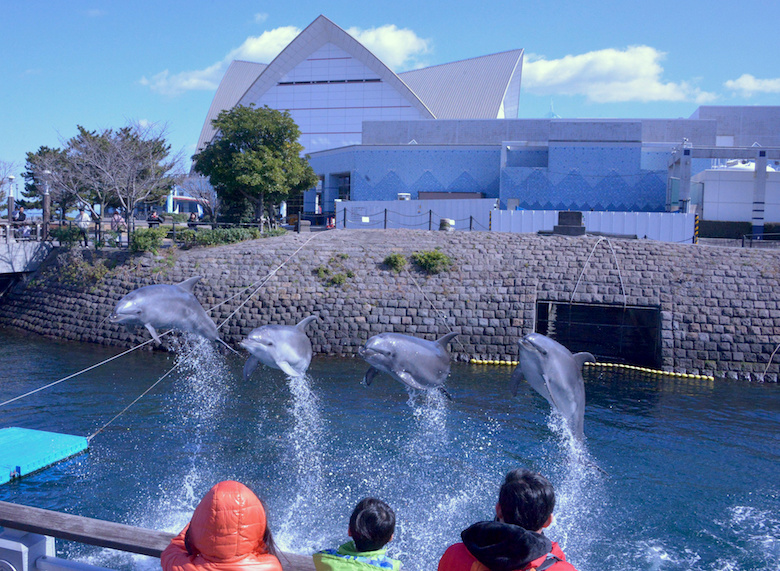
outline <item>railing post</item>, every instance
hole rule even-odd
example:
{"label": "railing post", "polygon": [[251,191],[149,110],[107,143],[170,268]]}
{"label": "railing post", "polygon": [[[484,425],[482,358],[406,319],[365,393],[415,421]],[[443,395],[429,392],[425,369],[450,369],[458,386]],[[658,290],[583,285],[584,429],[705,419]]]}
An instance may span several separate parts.
{"label": "railing post", "polygon": [[432,210],[429,210],[429,230],[432,230]]}
{"label": "railing post", "polygon": [[470,215],[469,220],[469,231],[473,231],[473,215]]}
{"label": "railing post", "polygon": [[347,229],[347,208],[345,205],[344,210],[343,221],[343,225],[344,229]]}
{"label": "railing post", "polygon": [[384,229],[387,229],[387,210],[385,207],[384,212]]}

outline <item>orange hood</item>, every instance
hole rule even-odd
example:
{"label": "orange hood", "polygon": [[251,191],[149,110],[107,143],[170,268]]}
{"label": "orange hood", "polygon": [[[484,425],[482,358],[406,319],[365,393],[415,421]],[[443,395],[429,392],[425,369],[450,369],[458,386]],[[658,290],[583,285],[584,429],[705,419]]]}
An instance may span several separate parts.
{"label": "orange hood", "polygon": [[266,529],[266,516],[264,508],[258,497],[248,488],[239,482],[231,481],[224,481],[215,485],[203,498],[195,510],[187,532],[187,540],[194,555],[198,553],[210,562],[226,562],[240,559],[251,553],[266,553],[267,549],[263,539]]}

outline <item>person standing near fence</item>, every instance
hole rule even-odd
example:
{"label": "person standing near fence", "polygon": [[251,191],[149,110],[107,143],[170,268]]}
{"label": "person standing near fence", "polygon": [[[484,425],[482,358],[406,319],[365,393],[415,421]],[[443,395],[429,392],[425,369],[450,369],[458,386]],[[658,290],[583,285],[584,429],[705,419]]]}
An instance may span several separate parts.
{"label": "person standing near fence", "polygon": [[115,210],[113,215],[111,219],[111,231],[117,233],[117,246],[121,245],[121,240],[122,232],[127,230],[127,225],[124,218],[120,214],[119,210]]}
{"label": "person standing near fence", "polygon": [[75,221],[80,233],[80,238],[83,238],[85,247],[88,247],[88,231],[90,226],[91,220],[91,216],[87,213],[83,207],[81,207]]}

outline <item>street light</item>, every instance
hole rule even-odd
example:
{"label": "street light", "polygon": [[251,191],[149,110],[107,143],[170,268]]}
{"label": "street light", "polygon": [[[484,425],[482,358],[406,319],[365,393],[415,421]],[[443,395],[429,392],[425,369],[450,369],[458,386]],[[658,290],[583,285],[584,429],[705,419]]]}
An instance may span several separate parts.
{"label": "street light", "polygon": [[50,203],[49,180],[50,175],[52,174],[50,170],[44,170],[44,185],[43,208],[43,239],[45,240],[48,236],[50,217]]}
{"label": "street light", "polygon": [[12,220],[13,212],[15,205],[14,206],[13,187],[13,182],[15,179],[14,175],[9,175],[7,178],[9,185],[9,191],[7,199],[8,207],[8,223],[10,224]]}

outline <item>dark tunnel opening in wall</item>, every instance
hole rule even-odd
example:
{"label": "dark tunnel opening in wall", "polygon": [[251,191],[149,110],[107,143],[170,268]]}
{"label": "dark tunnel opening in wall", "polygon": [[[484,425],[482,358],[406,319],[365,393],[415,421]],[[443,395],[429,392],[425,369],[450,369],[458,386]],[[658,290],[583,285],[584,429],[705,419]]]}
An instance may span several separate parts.
{"label": "dark tunnel opening in wall", "polygon": [[647,307],[601,304],[568,303],[547,301],[538,301],[536,309],[536,332],[543,334],[561,343],[573,353],[584,351],[592,353],[599,361],[621,363],[652,368],[660,368],[662,363],[661,342],[661,313],[659,307]]}

